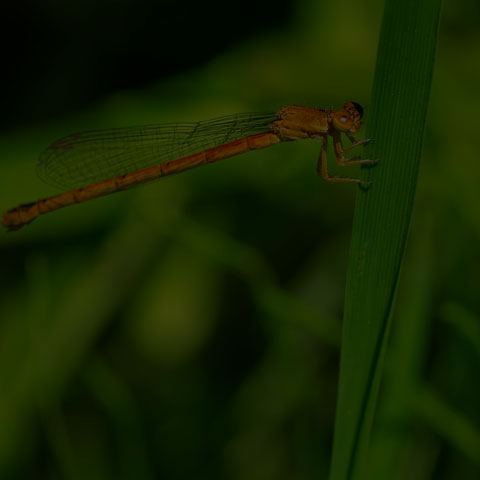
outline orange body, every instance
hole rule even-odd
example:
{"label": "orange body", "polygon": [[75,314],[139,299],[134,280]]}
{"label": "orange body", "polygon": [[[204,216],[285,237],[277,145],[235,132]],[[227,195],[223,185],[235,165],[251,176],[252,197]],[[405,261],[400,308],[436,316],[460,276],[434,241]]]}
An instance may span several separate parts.
{"label": "orange body", "polygon": [[[328,175],[326,163],[326,142],[328,134],[334,139],[337,162],[341,165],[372,162],[368,160],[353,159],[345,160],[342,154],[347,150],[366,142],[367,140],[356,142],[346,150],[341,147],[340,133],[345,133],[354,142],[351,134],[359,131],[362,113],[360,105],[348,102],[341,110],[325,110],[308,107],[290,106],[284,107],[277,112],[277,119],[266,126],[266,132],[252,135],[174,160],[168,161],[93,184],[34,202],[18,206],[3,213],[3,225],[10,230],[16,230],[29,223],[38,216],[63,207],[120,191],[125,190],[149,181],[247,152],[264,148],[285,141],[310,138],[323,142],[322,151],[317,170],[326,180],[364,183],[360,180],[341,177],[332,177]],[[71,146],[67,144],[66,150]]]}

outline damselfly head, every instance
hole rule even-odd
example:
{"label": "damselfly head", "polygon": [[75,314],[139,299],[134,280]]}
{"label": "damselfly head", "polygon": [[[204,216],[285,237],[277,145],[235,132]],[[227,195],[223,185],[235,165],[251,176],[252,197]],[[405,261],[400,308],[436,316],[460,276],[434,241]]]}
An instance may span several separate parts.
{"label": "damselfly head", "polygon": [[332,125],[337,131],[355,133],[359,131],[361,125],[361,121],[363,114],[363,110],[362,106],[357,103],[353,102],[348,102],[344,104],[344,108],[339,110],[334,111],[331,113],[332,117]]}

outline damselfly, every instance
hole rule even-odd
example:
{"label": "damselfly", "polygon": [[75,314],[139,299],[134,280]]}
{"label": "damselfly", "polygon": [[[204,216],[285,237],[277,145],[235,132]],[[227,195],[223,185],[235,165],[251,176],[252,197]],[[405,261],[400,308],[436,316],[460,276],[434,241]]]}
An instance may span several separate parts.
{"label": "damselfly", "polygon": [[[365,139],[356,141],[352,135],[359,131],[364,109],[357,103],[347,101],[342,109],[318,109],[310,107],[290,106],[284,107],[275,113],[259,114],[237,114],[195,123],[171,123],[124,128],[90,131],[70,135],[54,142],[41,154],[37,168],[39,176],[46,181],[70,190],[55,196],[18,206],[3,213],[3,225],[9,230],[16,230],[29,223],[38,216],[63,207],[127,189],[149,181],[247,152],[260,149],[285,141],[310,138],[322,142],[321,151],[317,165],[317,173],[327,181],[341,182],[370,183],[356,178],[329,176],[327,168],[327,137],[332,136],[336,161],[340,165],[370,164],[376,161],[357,157],[346,159],[344,153],[369,141]],[[352,144],[344,149],[341,139],[342,132],[348,137]]]}

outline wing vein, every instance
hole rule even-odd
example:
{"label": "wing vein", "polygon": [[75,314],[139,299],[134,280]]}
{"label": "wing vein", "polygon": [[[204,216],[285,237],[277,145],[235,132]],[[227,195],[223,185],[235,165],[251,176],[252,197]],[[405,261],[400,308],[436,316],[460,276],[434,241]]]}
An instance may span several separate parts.
{"label": "wing vein", "polygon": [[183,157],[255,134],[268,131],[270,123],[277,119],[276,113],[255,113],[251,114],[237,114],[199,122],[170,123],[80,132],[69,135],[52,143],[40,156],[37,166],[37,173],[43,181],[64,188],[77,188],[161,163]]}

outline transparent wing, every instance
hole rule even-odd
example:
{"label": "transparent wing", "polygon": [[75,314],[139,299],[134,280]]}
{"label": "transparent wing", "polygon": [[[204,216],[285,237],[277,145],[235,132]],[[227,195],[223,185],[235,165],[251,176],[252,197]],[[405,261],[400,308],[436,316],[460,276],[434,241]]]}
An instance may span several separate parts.
{"label": "transparent wing", "polygon": [[54,142],[41,154],[37,166],[37,172],[42,181],[64,188],[77,188],[108,179],[168,161],[183,157],[255,134],[269,131],[268,125],[277,119],[276,114],[236,114],[196,123],[171,123],[93,131],[72,134]]}

